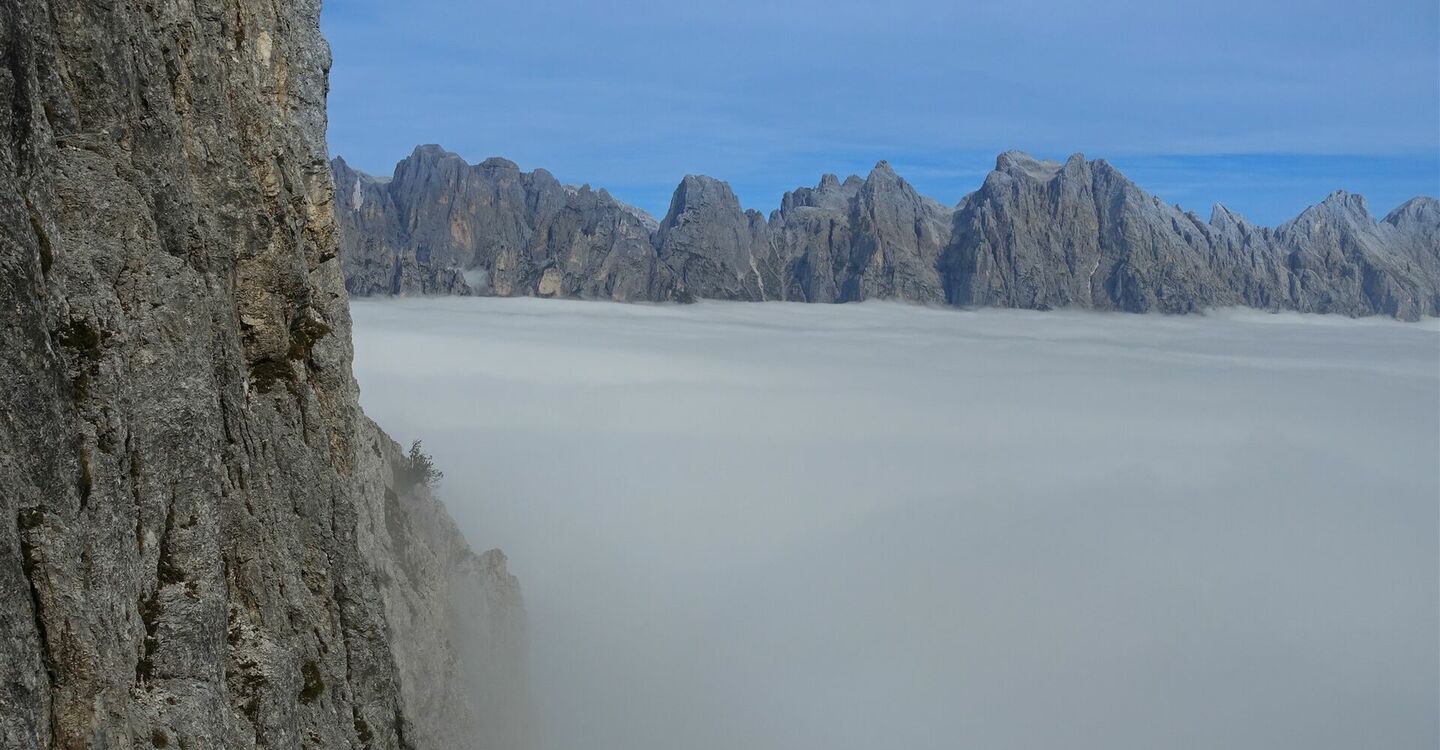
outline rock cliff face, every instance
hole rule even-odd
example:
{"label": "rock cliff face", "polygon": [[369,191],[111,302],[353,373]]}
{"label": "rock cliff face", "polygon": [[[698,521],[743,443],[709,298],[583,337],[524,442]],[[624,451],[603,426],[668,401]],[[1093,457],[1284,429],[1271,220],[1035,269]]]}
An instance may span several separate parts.
{"label": "rock cliff face", "polygon": [[937,263],[951,236],[950,211],[935,201],[922,197],[882,160],[863,181],[853,176],[842,184],[832,175],[825,175],[817,187],[787,193],[771,221],[777,251],[784,259],[785,298],[817,302],[845,302],[878,298],[937,303],[945,301]]}
{"label": "rock cliff face", "polygon": [[[1074,156],[1062,164],[1007,151],[979,190],[951,208],[926,199],[882,161],[866,178],[825,175],[817,186],[789,192],[768,219],[742,208],[727,184],[709,177],[687,175],[677,188],[666,216],[642,243],[638,218],[625,234],[623,283],[590,274],[597,261],[561,263],[561,258],[612,257],[614,242],[574,241],[574,233],[559,233],[571,255],[557,251],[542,185],[555,182],[542,170],[527,174],[496,158],[474,168],[437,147],[423,146],[400,165],[389,183],[355,173],[337,159],[333,166],[343,195],[351,184],[355,200],[339,208],[347,283],[355,294],[528,294],[656,300],[697,298],[842,302],[879,298],[938,304],[1046,309],[1060,307],[1181,313],[1231,305],[1356,315],[1385,314],[1407,319],[1440,314],[1440,211],[1434,198],[1416,198],[1378,222],[1359,197],[1339,192],[1277,229],[1260,228],[1218,205],[1208,222],[1148,195],[1105,161]],[[619,205],[601,191],[604,201],[566,203],[585,226],[611,226]],[[522,273],[515,275],[518,260],[499,261],[494,246],[528,246]],[[525,200],[476,197],[499,195],[515,184],[525,184]],[[503,284],[462,284],[458,280],[494,278],[500,272],[519,280]],[[439,160],[447,177],[414,178],[436,173]]]}
{"label": "rock cliff face", "polygon": [[346,283],[352,294],[401,293],[467,293],[610,298],[622,300],[668,299],[676,286],[668,269],[657,261],[651,242],[652,229],[641,212],[614,199],[606,192],[565,186],[544,170],[522,173],[513,162],[495,157],[473,166],[435,146],[422,146],[398,166],[393,179],[383,182],[352,170],[339,158],[332,163],[340,202],[337,212],[343,236],[353,242],[344,256]]}
{"label": "rock cliff face", "polygon": [[1135,311],[1187,312],[1226,305],[1359,315],[1382,314],[1411,319],[1440,313],[1435,295],[1440,283],[1436,268],[1440,247],[1421,207],[1434,199],[1412,199],[1408,222],[1376,222],[1361,197],[1338,192],[1274,231],[1257,227],[1220,205],[1207,222],[1147,195],[1105,161],[1086,162],[1076,155],[1062,165],[1007,152],[980,190],[965,199],[956,214],[956,241],[947,253],[949,300],[956,304],[1043,308],[1068,306]]}
{"label": "rock cliff face", "polygon": [[[324,135],[328,49],[319,33],[317,1],[206,0],[189,4],[6,0],[0,14],[0,305],[0,599],[0,748],[355,748],[457,747],[444,723],[483,712],[473,692],[455,705],[424,705],[419,664],[463,664],[456,616],[487,602],[519,606],[501,558],[470,555],[437,506],[396,490],[387,445],[358,409]],[[428,565],[447,583],[422,591],[393,572]],[[416,624],[396,615],[400,600],[419,611]],[[513,611],[500,618],[513,636],[524,624]],[[406,643],[412,629],[436,645]]]}
{"label": "rock cliff face", "polygon": [[[684,290],[687,296],[737,300],[766,299],[766,277],[760,267],[773,268],[773,259],[764,219],[759,213],[742,211],[737,197],[726,183],[707,177],[690,175],[684,178],[675,192],[667,215],[659,224],[655,237],[656,255],[663,267],[669,269],[677,287]],[[773,277],[769,282],[772,289],[778,285]]]}
{"label": "rock cliff face", "polygon": [[405,453],[371,421],[365,420],[363,440],[367,451],[380,458],[380,471],[366,475],[361,490],[365,498],[382,499],[382,506],[363,516],[359,532],[361,547],[372,551],[367,557],[374,561],[397,668],[407,736],[416,748],[522,750],[529,746],[531,716],[527,664],[528,638],[522,597],[517,580],[508,572],[504,555],[498,549],[475,555],[430,487],[416,478]]}

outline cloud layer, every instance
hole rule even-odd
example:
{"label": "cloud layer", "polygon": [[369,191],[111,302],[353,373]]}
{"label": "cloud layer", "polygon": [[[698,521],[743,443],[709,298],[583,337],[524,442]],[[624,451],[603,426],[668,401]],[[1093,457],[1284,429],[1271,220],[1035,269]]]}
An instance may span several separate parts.
{"label": "cloud layer", "polygon": [[525,588],[533,628],[534,682],[549,747],[627,750],[769,748],[1274,748],[1429,747],[1437,743],[1440,523],[1440,328],[1389,322],[1243,313],[1180,318],[1003,311],[956,312],[884,304],[633,306],[534,300],[431,299],[354,302],[357,369],[366,409],[402,441],[421,437],[448,474],[441,492],[474,545],[505,547]]}

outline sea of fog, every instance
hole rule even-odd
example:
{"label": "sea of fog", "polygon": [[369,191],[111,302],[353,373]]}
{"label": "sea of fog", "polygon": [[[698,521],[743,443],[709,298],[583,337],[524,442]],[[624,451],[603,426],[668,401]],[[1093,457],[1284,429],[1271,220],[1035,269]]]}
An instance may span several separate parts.
{"label": "sea of fog", "polygon": [[403,443],[419,437],[446,473],[441,493],[474,547],[503,546],[524,589],[531,623],[533,684],[545,750],[1210,749],[1437,748],[1440,733],[1440,325],[1231,311],[1193,317],[929,309],[897,305],[704,304],[681,306],[452,298],[354,302],[356,367],[365,409]]}

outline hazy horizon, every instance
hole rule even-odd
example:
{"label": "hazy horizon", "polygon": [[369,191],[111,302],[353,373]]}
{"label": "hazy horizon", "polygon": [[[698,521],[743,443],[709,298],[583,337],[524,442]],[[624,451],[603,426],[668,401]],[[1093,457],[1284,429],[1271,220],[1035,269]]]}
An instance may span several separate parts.
{"label": "hazy horizon", "polygon": [[357,375],[364,408],[400,440],[422,439],[446,473],[439,492],[473,546],[503,546],[524,590],[531,623],[533,682],[547,749],[940,748],[1276,748],[1430,747],[1439,742],[1440,590],[1440,474],[1440,324],[1235,311],[1181,317],[1065,312],[939,310],[888,303],[635,305],[527,299],[433,298],[353,301]]}

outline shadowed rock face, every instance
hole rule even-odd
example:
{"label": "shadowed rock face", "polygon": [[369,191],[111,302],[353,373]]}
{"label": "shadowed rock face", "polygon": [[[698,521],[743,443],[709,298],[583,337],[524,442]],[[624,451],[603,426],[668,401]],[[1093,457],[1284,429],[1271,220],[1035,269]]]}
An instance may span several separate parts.
{"label": "shadowed rock face", "polygon": [[[497,561],[478,569],[440,508],[395,485],[385,439],[361,414],[351,370],[350,329],[324,144],[327,47],[318,30],[319,4],[218,0],[176,4],[93,3],[76,0],[6,0],[0,11],[0,271],[0,578],[0,748],[189,748],[404,747],[467,725],[462,708],[412,706],[416,661],[463,664],[448,610],[470,608],[475,592],[504,583]],[[389,571],[430,560],[444,584],[419,589]],[[427,675],[477,711],[463,676]],[[390,604],[404,596],[422,622],[411,629]]]}
{"label": "shadowed rock face", "polygon": [[[610,199],[566,203],[589,226],[610,226],[619,212],[632,218],[622,262],[560,262],[556,244],[572,247],[572,258],[610,258],[616,246],[604,232],[560,232],[558,244],[535,186],[554,181],[542,170],[522,174],[504,159],[470,167],[457,157],[427,145],[396,167],[396,179],[387,183],[355,173],[338,160],[334,166],[343,197],[347,185],[365,183],[354,208],[339,204],[347,283],[356,294],[482,293],[662,300],[696,298],[841,302],[878,298],[941,304],[1048,309],[1062,307],[1181,313],[1228,305],[1359,315],[1382,314],[1411,319],[1440,312],[1440,211],[1434,198],[1416,198],[1377,223],[1359,197],[1338,193],[1276,230],[1256,227],[1219,205],[1208,222],[1145,193],[1105,161],[1073,156],[1062,164],[1011,151],[1001,155],[980,189],[951,209],[921,196],[883,161],[866,178],[825,175],[817,186],[788,192],[767,221],[755,211],[744,211],[726,182],[688,175],[676,189],[668,214],[649,235],[650,250],[633,234],[647,225],[634,210]],[[467,179],[412,179],[440,157]],[[514,183],[530,186],[510,200],[479,201],[471,196],[496,194]],[[533,248],[502,262],[494,246]],[[491,278],[507,275],[504,284],[462,285],[458,280]],[[610,268],[598,278],[587,268]]]}

